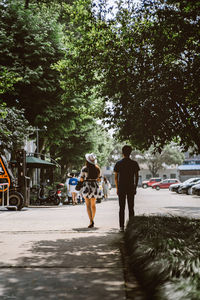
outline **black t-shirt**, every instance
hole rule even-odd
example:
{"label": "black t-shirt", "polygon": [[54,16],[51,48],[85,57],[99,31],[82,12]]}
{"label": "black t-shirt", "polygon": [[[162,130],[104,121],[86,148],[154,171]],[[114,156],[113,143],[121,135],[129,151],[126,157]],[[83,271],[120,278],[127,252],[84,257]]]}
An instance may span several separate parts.
{"label": "black t-shirt", "polygon": [[117,162],[114,168],[114,172],[117,172],[118,174],[118,187],[119,189],[128,190],[132,189],[134,186],[134,180],[135,176],[138,172],[140,169],[138,164],[136,161],[132,160],[129,158],[123,158],[123,159]]}

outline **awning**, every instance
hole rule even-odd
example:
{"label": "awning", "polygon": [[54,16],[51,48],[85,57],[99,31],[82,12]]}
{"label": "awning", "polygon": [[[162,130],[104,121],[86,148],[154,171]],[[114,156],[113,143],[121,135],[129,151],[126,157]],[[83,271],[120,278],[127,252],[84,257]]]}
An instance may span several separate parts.
{"label": "awning", "polygon": [[[59,166],[55,164],[45,160],[43,160],[39,158],[32,156],[27,156],[26,159],[26,164],[27,168],[51,168]],[[13,161],[10,162],[16,165],[16,161],[15,160]]]}
{"label": "awning", "polygon": [[28,168],[47,168],[56,167],[56,165],[55,164],[39,158],[31,156],[27,156],[29,157],[26,157],[26,163]]}
{"label": "awning", "polygon": [[194,165],[190,164],[192,165],[187,164],[189,165],[182,165],[178,166],[178,170],[200,170],[200,165],[196,164],[192,164]]}

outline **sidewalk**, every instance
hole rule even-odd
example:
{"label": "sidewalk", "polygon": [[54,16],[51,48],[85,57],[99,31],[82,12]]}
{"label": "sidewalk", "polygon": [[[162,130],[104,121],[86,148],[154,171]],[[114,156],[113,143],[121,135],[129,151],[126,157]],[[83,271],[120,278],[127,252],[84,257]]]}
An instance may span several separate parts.
{"label": "sidewalk", "polygon": [[88,221],[86,213],[86,208],[83,204],[75,207],[70,206],[42,209],[29,209],[19,212],[6,212],[2,213],[0,223],[0,299],[35,300],[51,299],[90,300],[104,299],[108,300],[121,299],[119,300],[127,299],[126,296],[123,265],[120,250],[120,242],[123,236],[118,233],[118,205],[115,194],[111,194],[110,200],[97,204],[97,215],[95,219],[95,228],[89,230],[86,225]]}

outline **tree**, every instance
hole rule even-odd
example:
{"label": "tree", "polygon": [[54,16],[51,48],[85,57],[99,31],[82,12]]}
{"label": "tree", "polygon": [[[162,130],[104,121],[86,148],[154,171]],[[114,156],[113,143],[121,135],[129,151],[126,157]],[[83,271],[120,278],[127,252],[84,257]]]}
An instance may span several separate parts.
{"label": "tree", "polygon": [[110,121],[111,125],[115,124],[119,130],[119,135],[121,139],[129,139],[132,143],[141,149],[150,147],[152,144],[160,150],[167,143],[175,138],[179,139],[181,144],[187,148],[192,145],[196,148],[196,151],[200,151],[199,120],[198,116],[200,111],[197,105],[199,101],[199,86],[197,82],[199,66],[199,45],[194,41],[198,40],[199,30],[197,25],[198,19],[198,14],[194,17],[194,13],[186,12],[177,6],[170,6],[159,1],[144,1],[145,7],[135,15],[135,11],[120,11],[118,15],[117,19],[120,24],[116,33],[115,49],[111,50],[112,56],[116,58],[113,64],[109,58],[109,69],[106,75],[105,82],[104,91],[112,101],[112,107],[108,110],[106,115]]}
{"label": "tree", "polygon": [[41,129],[46,125],[46,131],[40,131],[39,147],[36,151],[50,152],[52,156],[65,166],[69,166],[69,159],[71,164],[78,163],[80,151],[80,142],[82,147],[82,151],[89,151],[93,147],[92,136],[88,139],[88,133],[96,124],[94,120],[96,113],[94,112],[97,108],[96,99],[90,97],[86,94],[72,93],[63,83],[60,87],[60,71],[53,67],[56,62],[64,56],[66,49],[63,43],[63,27],[58,20],[61,17],[53,11],[52,8],[42,4],[39,8],[36,1],[26,1],[27,10],[24,7],[25,2],[14,0],[0,1],[0,18],[2,47],[0,49],[0,66],[6,66],[7,70],[17,75],[22,80],[13,82],[13,88],[2,92],[2,98],[9,107],[16,107],[19,109],[24,109],[25,116],[31,124]]}
{"label": "tree", "polygon": [[184,158],[184,154],[180,151],[180,148],[173,144],[165,146],[161,153],[157,152],[155,154],[155,150],[152,146],[149,150],[142,153],[138,153],[136,157],[138,161],[138,162],[145,163],[147,164],[148,168],[152,175],[152,177],[156,177],[156,175],[160,169],[165,169],[167,165],[168,166],[173,165],[179,165],[183,162]]}
{"label": "tree", "polygon": [[25,10],[22,1],[15,0],[13,1],[7,0],[0,2],[0,21],[1,31],[0,66],[4,66],[9,70],[16,74],[23,79],[14,84],[14,90],[2,94],[2,98],[10,107],[14,106],[20,109],[25,109],[25,116],[32,125],[42,126],[40,117],[45,114],[49,107],[55,106],[60,102],[62,93],[59,82],[59,73],[50,66],[63,57],[64,53],[62,38],[63,38],[61,25],[56,20],[57,16],[52,14],[50,10],[40,9],[33,5],[33,10]]}
{"label": "tree", "polygon": [[59,139],[58,144],[54,143],[50,148],[50,152],[52,156],[57,157],[57,161],[62,166],[61,175],[64,179],[66,175],[70,170],[75,170],[80,171],[81,167],[85,164],[85,154],[89,152],[94,152],[96,155],[98,160],[98,164],[100,167],[105,165],[107,162],[109,154],[112,148],[112,139],[106,131],[102,126],[96,124],[95,121],[91,122],[91,119],[87,116],[85,116],[84,124],[80,119],[81,125],[77,119],[73,130],[67,134],[65,138]]}
{"label": "tree", "polygon": [[[25,118],[22,110],[18,110],[14,108],[7,108],[5,103],[0,99],[0,153],[4,154],[6,150],[11,152],[18,148],[22,146],[27,135],[27,130],[32,130],[28,122]],[[3,66],[0,70],[0,98],[2,94],[8,91],[12,90],[15,83],[21,80],[21,78],[17,76],[14,72],[10,72]]]}
{"label": "tree", "polygon": [[199,101],[200,89],[198,81],[199,73],[199,19],[198,13],[199,1],[189,4],[185,1],[163,1],[159,0],[145,1],[139,10],[128,1],[123,1],[129,5],[121,5],[116,16],[113,20],[106,19],[104,15],[95,13],[90,1],[77,0],[73,7],[67,8],[67,13],[70,19],[67,43],[69,48],[62,70],[64,78],[66,79],[68,88],[77,90],[81,93],[90,90],[91,86],[96,85],[100,95],[107,106],[105,112],[106,121],[118,130],[118,136],[122,141],[129,140],[133,146],[142,149],[147,149],[153,144],[159,151],[170,141],[175,140],[187,149],[192,145],[195,151],[200,151],[199,116],[200,112]]}
{"label": "tree", "polygon": [[24,118],[23,110],[19,110],[15,108],[7,108],[0,105],[0,125],[1,129],[0,130],[1,134],[0,145],[0,153],[5,153],[5,150],[12,152],[16,150],[16,149],[20,149],[24,144],[25,140],[28,135],[28,129],[30,133],[31,129],[31,126],[30,128],[28,121]]}

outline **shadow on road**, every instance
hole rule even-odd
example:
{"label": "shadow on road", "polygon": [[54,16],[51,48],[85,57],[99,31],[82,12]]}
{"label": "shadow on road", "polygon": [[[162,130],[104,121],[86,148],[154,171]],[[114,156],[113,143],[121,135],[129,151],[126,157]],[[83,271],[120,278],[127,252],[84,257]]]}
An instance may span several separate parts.
{"label": "shadow on road", "polygon": [[66,238],[50,240],[51,234],[48,239],[35,242],[31,242],[31,248],[21,257],[11,265],[1,264],[0,273],[0,299],[18,299],[22,300],[43,299],[85,299],[89,300],[98,299],[124,299],[123,280],[123,274],[119,249],[120,236],[116,234],[100,233],[89,233],[85,232],[77,233],[66,233]]}

